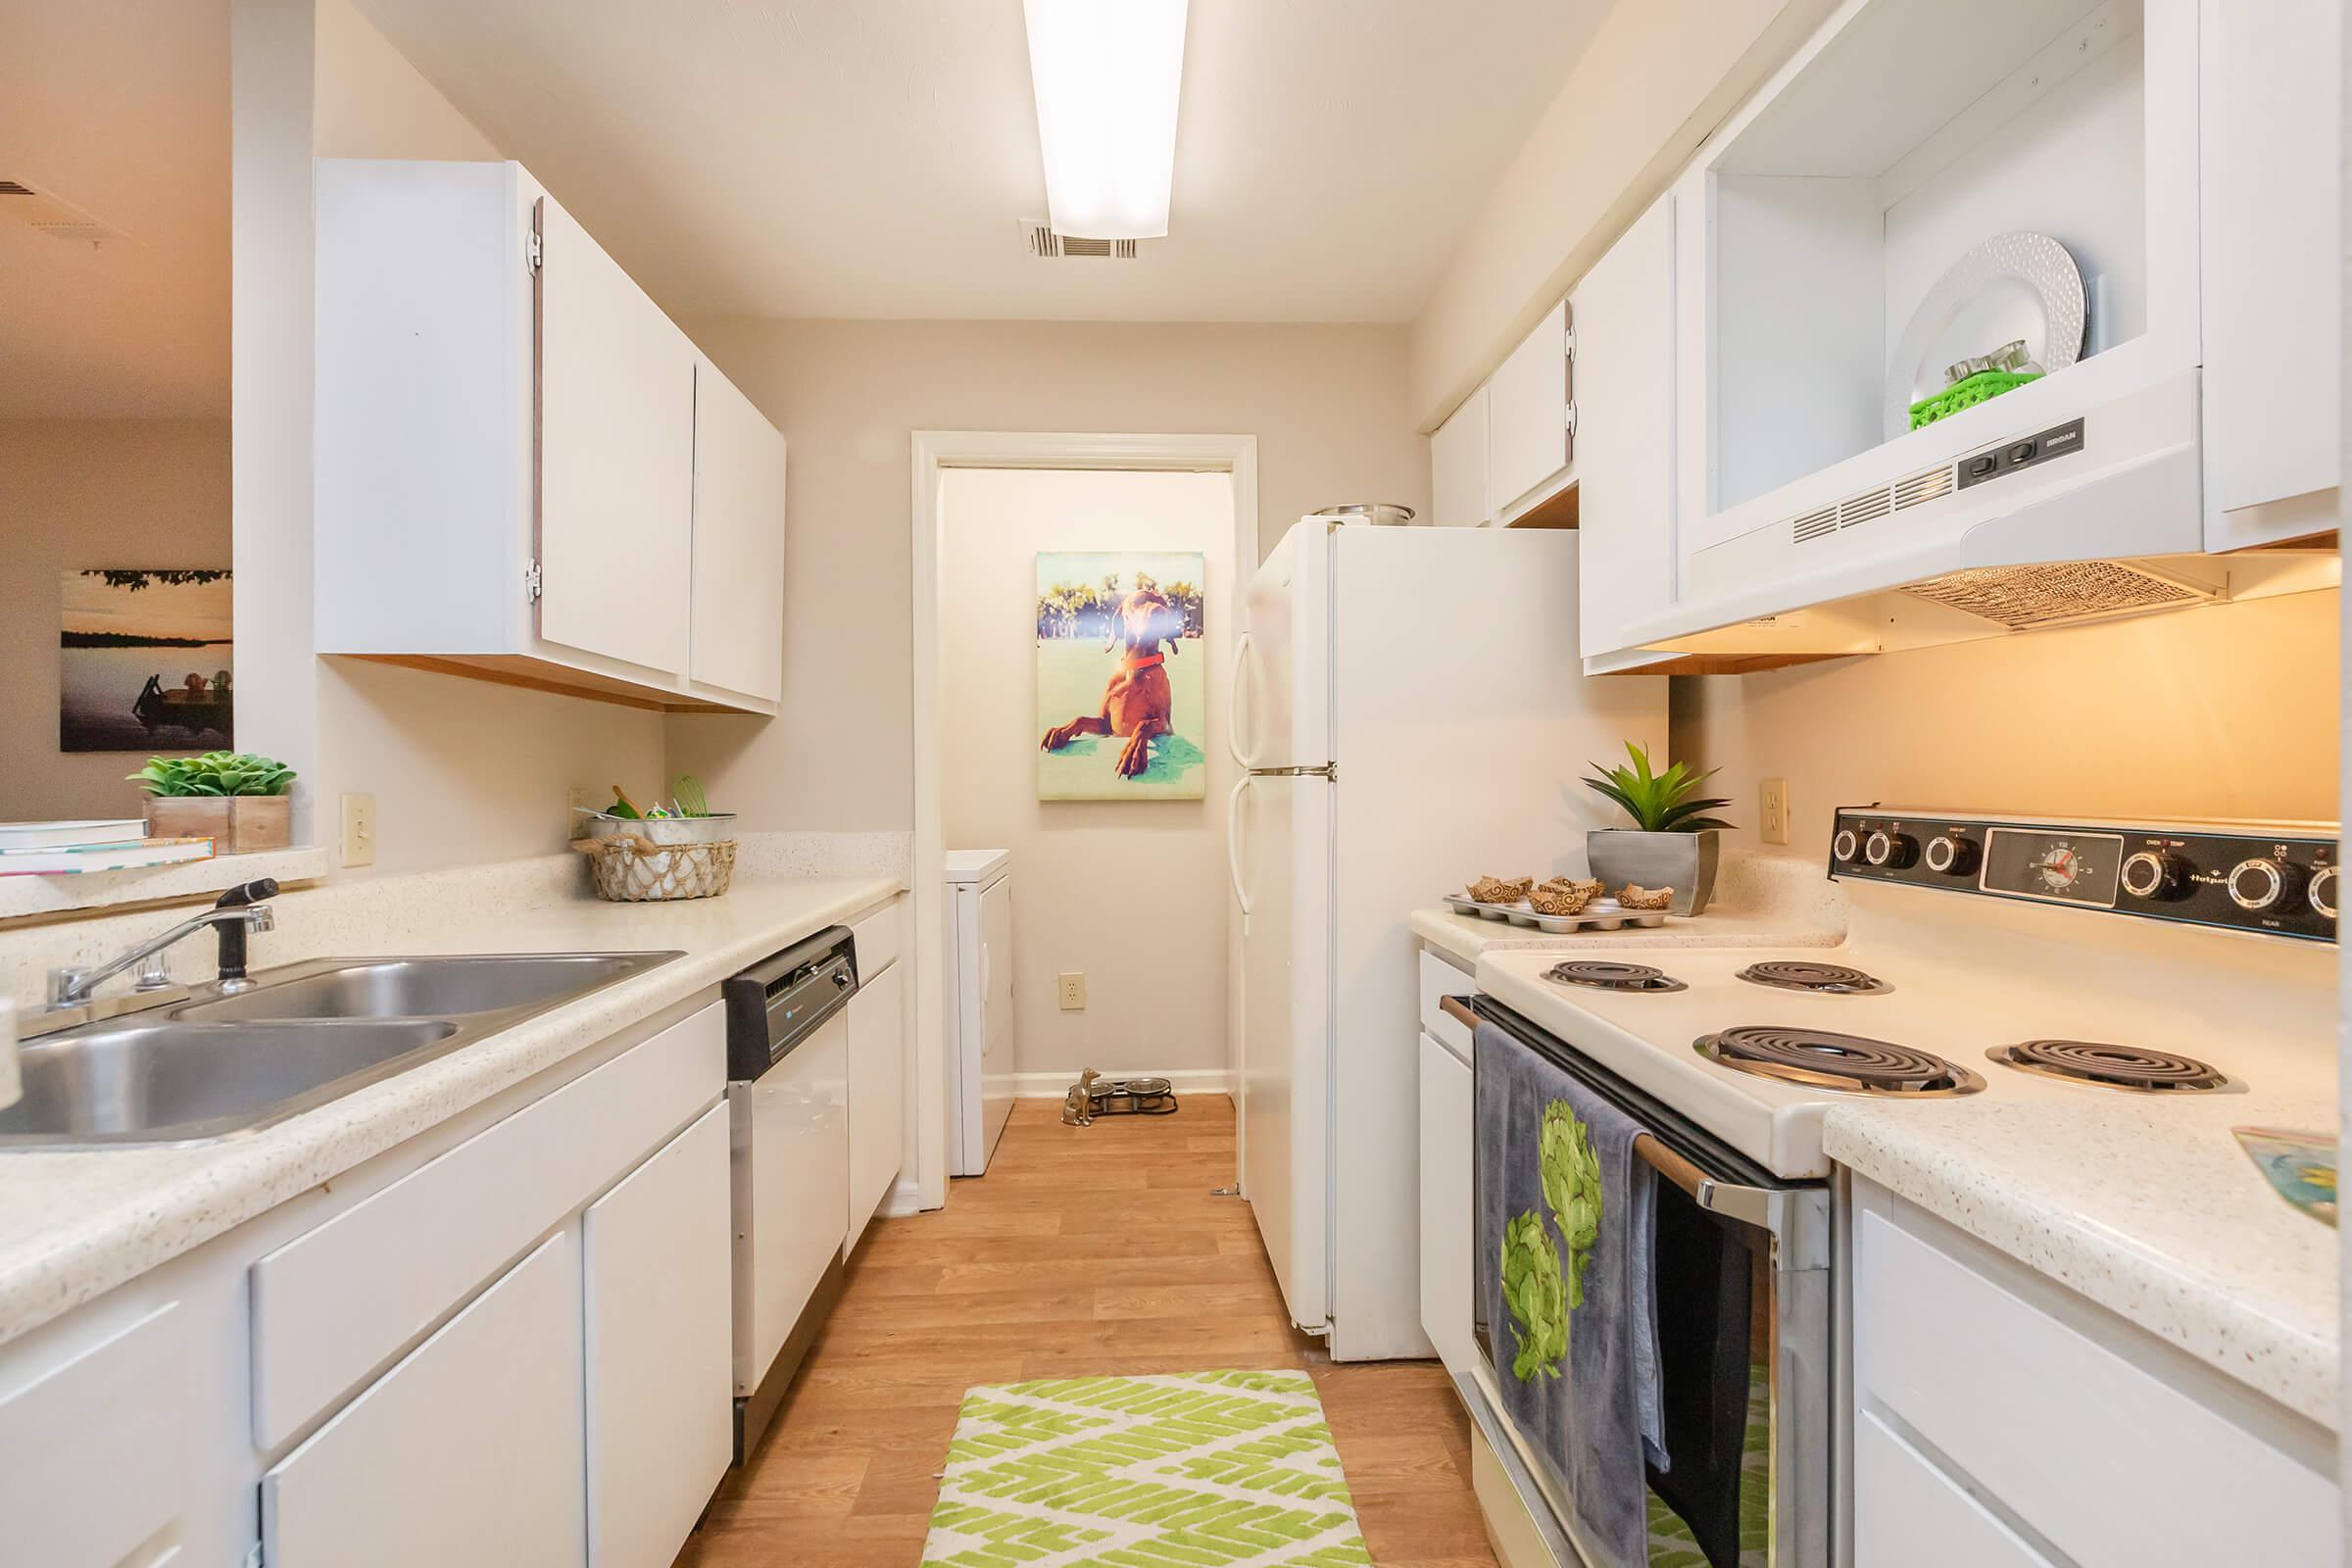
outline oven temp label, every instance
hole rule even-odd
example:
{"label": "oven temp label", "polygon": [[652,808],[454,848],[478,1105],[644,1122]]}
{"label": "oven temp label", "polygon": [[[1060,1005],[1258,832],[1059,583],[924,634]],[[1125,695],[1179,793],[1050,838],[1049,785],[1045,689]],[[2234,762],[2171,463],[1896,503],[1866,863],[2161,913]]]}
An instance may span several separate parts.
{"label": "oven temp label", "polygon": [[2117,904],[2125,843],[2121,835],[1993,827],[1987,831],[1982,886],[1987,891],[2048,901],[2112,907]]}

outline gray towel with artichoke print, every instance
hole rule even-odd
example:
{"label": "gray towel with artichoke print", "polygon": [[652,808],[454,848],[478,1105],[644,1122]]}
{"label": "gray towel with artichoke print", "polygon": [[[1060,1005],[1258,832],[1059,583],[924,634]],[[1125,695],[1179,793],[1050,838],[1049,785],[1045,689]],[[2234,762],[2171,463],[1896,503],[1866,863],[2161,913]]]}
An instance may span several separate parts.
{"label": "gray towel with artichoke print", "polygon": [[1654,1172],[1633,1152],[1642,1127],[1551,1062],[1491,1023],[1476,1032],[1479,1247],[1488,1268],[1486,1306],[1499,1387],[1511,1421],[1562,1475],[1586,1547],[1602,1555],[1593,1568],[1637,1568],[1646,1561],[1648,1493],[1644,1457],[1663,1470],[1654,1285]]}

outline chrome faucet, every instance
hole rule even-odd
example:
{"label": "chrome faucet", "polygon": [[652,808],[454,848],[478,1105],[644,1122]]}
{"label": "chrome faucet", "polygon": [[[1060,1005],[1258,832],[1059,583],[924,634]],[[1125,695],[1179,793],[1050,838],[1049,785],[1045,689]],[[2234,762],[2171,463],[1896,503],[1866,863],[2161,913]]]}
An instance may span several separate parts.
{"label": "chrome faucet", "polygon": [[133,993],[151,993],[174,989],[164,961],[165,950],[186,937],[209,928],[218,933],[220,989],[225,993],[247,990],[253,983],[247,975],[247,940],[250,933],[270,931],[274,926],[273,910],[262,901],[278,893],[276,880],[265,878],[227,889],[211,908],[185,920],[99,965],[64,967],[50,971],[48,978],[48,1007],[53,1011],[90,1006],[98,985],[135,966],[138,970]]}

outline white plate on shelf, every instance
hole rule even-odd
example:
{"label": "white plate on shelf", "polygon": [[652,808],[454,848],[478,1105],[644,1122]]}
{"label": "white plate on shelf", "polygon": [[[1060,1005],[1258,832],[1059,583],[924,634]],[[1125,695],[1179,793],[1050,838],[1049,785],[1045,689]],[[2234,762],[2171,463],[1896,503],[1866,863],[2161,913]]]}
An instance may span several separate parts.
{"label": "white plate on shelf", "polygon": [[2015,231],[1981,243],[1967,252],[1933,286],[1912,317],[1889,363],[1886,388],[1886,433],[1888,440],[1909,432],[1911,406],[1947,388],[1946,368],[1962,360],[1989,355],[2013,341],[2024,341],[2028,357],[2049,373],[2065,368],[2080,360],[2086,319],[2085,290],[2081,270],[2063,245],[2047,234]]}

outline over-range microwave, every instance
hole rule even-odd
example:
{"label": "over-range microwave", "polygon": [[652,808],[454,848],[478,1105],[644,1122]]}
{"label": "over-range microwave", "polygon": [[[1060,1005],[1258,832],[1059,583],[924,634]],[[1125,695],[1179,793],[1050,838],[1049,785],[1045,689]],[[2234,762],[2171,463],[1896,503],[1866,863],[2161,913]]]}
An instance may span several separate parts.
{"label": "over-range microwave", "polygon": [[[2337,477],[2337,87],[2326,59],[2343,23],[2334,0],[1995,0],[1961,8],[1925,0],[1849,0],[1705,143],[1673,186],[1673,588],[1656,610],[1619,628],[1627,666],[1647,649],[1860,652],[2323,584],[2316,562],[2223,553],[2306,540],[2334,528]],[[1905,327],[1956,258],[2017,232],[2054,236],[2081,271],[2088,322],[2079,362],[1914,430],[1888,406]]]}

